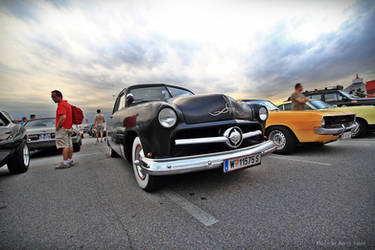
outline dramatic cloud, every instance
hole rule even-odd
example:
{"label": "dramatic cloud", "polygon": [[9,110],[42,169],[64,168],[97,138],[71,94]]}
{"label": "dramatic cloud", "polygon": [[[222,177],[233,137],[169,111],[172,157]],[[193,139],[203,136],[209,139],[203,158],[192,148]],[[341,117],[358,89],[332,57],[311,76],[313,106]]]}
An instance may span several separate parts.
{"label": "dramatic cloud", "polygon": [[375,50],[373,26],[375,22],[375,5],[373,1],[314,1],[302,3],[304,1],[220,1],[149,1],[145,0],[113,1],[29,1],[7,0],[0,3],[0,30],[2,38],[0,44],[0,106],[18,117],[32,113],[42,116],[53,115],[55,106],[49,98],[51,89],[60,89],[69,101],[83,108],[90,119],[96,108],[102,108],[107,115],[111,112],[115,94],[126,86],[135,83],[168,82],[189,88],[198,93],[226,93],[236,98],[245,97],[267,98],[276,100],[285,99],[290,93],[294,82],[303,82],[307,88],[312,88],[340,83],[347,85],[357,71],[367,80],[375,79]]}

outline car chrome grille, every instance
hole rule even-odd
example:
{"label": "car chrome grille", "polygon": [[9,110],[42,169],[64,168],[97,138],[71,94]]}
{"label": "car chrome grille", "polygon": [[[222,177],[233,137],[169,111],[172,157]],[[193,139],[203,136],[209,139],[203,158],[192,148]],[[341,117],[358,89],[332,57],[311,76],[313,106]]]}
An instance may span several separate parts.
{"label": "car chrome grille", "polygon": [[[243,134],[256,131],[262,131],[261,125],[257,124],[232,124],[230,125],[209,127],[203,128],[191,129],[179,131],[175,134],[173,141],[187,139],[198,139],[211,138],[223,136],[224,131],[229,128],[235,126],[239,127],[242,130]],[[172,145],[172,153],[174,157],[182,156],[204,154],[208,153],[221,152],[227,151],[232,149],[227,144],[222,142],[216,143],[203,143],[187,145]],[[263,134],[260,134],[247,139],[244,139],[241,144],[237,148],[242,148],[247,147],[264,141]]]}
{"label": "car chrome grille", "polygon": [[353,124],[354,121],[355,123],[355,115],[341,115],[337,116],[326,116],[324,117],[325,123],[325,128],[334,128],[341,127],[343,124],[346,128],[347,127]]}

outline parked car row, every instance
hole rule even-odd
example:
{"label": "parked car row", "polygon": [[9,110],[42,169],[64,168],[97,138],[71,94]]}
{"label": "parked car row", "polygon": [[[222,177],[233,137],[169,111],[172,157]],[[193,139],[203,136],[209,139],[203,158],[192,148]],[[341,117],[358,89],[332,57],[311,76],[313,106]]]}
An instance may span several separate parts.
{"label": "parked car row", "polygon": [[[225,173],[260,165],[263,157],[272,152],[283,154],[293,153],[298,143],[315,143],[324,144],[338,140],[362,136],[375,129],[375,106],[342,107],[336,108],[320,100],[311,99],[306,105],[306,111],[292,111],[290,102],[285,102],[278,106],[267,100],[255,99],[246,99],[236,100],[224,94],[196,95],[186,88],[165,84],[146,84],[131,86],[122,90],[118,95],[114,104],[112,115],[106,125],[106,129],[108,152],[111,157],[123,157],[131,163],[135,178],[140,188],[150,192],[156,188],[161,176],[179,174],[214,169],[218,169]],[[11,172],[21,172],[27,170],[29,162],[29,149],[39,149],[55,147],[55,118],[44,118],[31,121],[23,128],[12,123],[12,118],[6,113],[1,113],[1,129],[0,145],[14,145],[5,154],[1,148],[1,165],[7,163]],[[80,132],[87,132],[94,137],[96,132],[93,124],[82,127],[73,133],[73,143],[75,152],[80,150],[82,138]]]}
{"label": "parked car row", "polygon": [[353,136],[361,136],[373,126],[374,122],[375,107],[357,107],[334,109],[330,106],[325,108],[311,108],[305,111],[282,111],[274,104],[266,100],[241,99],[237,101],[228,96],[219,94],[213,95],[195,95],[188,89],[165,84],[133,85],[121,91],[117,97],[111,118],[107,124],[108,138],[107,142],[109,153],[112,157],[120,156],[131,162],[136,180],[139,186],[146,191],[151,191],[156,187],[160,176],[178,174],[217,168],[221,168],[224,173],[254,166],[261,164],[262,157],[274,151],[281,154],[292,153],[298,143],[315,143],[324,144],[341,139],[349,139]]}

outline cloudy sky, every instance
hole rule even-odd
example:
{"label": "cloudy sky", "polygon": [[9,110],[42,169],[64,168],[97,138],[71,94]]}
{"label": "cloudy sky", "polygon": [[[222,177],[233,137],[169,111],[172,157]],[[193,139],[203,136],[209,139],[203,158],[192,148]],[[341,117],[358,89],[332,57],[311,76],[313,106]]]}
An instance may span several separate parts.
{"label": "cloudy sky", "polygon": [[29,1],[21,0],[0,0],[0,108],[11,112],[17,118],[34,112],[39,116],[53,115],[55,107],[50,98],[50,90],[60,89],[68,101],[81,107],[90,118],[96,108],[102,108],[107,115],[111,112],[115,94],[128,85],[135,83],[166,82],[190,88],[196,93],[225,93],[236,98],[266,98],[276,101],[284,99],[289,95],[295,82],[302,82],[307,89],[338,84],[348,85],[357,72],[366,80],[375,79],[375,1],[351,0],[317,0],[313,1],[281,0],[258,1],[242,0],[162,1],[124,0],[120,1],[72,0]]}

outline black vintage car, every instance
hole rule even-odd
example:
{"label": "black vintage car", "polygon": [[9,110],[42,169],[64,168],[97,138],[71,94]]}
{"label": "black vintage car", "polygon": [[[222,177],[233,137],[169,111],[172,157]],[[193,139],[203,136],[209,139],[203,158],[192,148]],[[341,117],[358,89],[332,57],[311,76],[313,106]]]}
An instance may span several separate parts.
{"label": "black vintage car", "polygon": [[15,123],[13,118],[5,111],[0,111],[0,168],[6,164],[7,164],[9,171],[14,174],[26,172],[28,170],[30,161],[29,149],[26,143],[26,132],[25,128],[20,125]]}
{"label": "black vintage car", "polygon": [[264,128],[268,113],[266,108],[258,104],[249,105],[239,103],[230,97],[222,94],[202,95],[195,95],[187,89],[165,84],[147,84],[132,86],[120,92],[117,98],[113,109],[113,113],[107,125],[108,146],[110,155],[114,157],[120,155],[132,163],[135,177],[140,187],[148,192],[154,189],[160,175],[170,175],[219,168],[225,173],[235,170],[260,164],[262,156],[275,150],[274,144],[270,141],[264,139]]}

